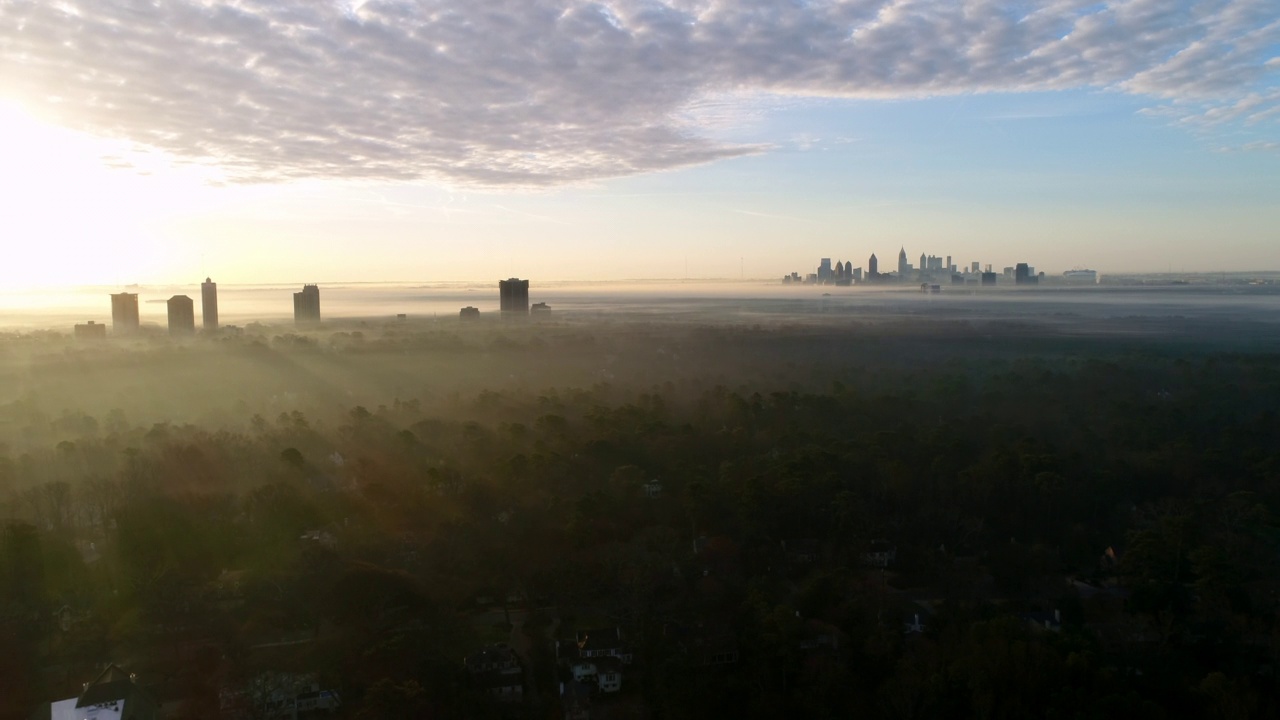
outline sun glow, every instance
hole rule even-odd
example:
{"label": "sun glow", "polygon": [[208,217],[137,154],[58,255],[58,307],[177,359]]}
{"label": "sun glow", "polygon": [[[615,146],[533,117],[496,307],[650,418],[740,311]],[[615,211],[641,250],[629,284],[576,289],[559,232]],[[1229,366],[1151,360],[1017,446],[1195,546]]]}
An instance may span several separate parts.
{"label": "sun glow", "polygon": [[0,268],[0,283],[11,289],[97,284],[128,284],[162,276],[181,253],[159,228],[167,217],[212,203],[211,174],[200,168],[179,166],[163,155],[119,141],[103,139],[45,124],[16,105],[0,101],[0,233],[8,256]]}

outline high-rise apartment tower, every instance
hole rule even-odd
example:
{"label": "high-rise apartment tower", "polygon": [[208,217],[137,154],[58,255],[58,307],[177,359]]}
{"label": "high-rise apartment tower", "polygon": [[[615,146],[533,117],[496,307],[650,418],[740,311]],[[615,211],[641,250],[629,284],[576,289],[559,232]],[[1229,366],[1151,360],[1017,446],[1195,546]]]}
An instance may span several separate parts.
{"label": "high-rise apartment tower", "polygon": [[295,324],[301,325],[319,323],[321,319],[320,308],[320,297],[318,285],[312,284],[305,284],[301,292],[293,293],[294,305]]}
{"label": "high-rise apartment tower", "polygon": [[202,308],[202,322],[205,330],[216,330],[219,326],[217,285],[208,276],[201,286]]}
{"label": "high-rise apartment tower", "polygon": [[529,281],[515,278],[499,281],[500,291],[500,310],[505,313],[529,313],[529,302],[528,295]]}
{"label": "high-rise apartment tower", "polygon": [[134,293],[119,293],[111,295],[112,307],[112,332],[118,334],[135,332],[140,328],[138,302],[138,295]]}
{"label": "high-rise apartment tower", "polygon": [[194,304],[192,299],[185,295],[176,295],[167,300],[168,320],[168,327],[170,334],[193,334],[195,329],[194,314]]}

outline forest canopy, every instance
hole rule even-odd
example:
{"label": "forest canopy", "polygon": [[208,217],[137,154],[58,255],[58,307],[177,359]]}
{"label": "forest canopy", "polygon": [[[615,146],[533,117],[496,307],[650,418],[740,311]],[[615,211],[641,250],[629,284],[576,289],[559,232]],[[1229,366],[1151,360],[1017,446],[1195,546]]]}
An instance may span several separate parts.
{"label": "forest canopy", "polygon": [[[1115,714],[1273,716],[1280,708],[1273,672],[1280,649],[1280,361],[1274,350],[1198,344],[1182,333],[1070,335],[1032,324],[788,322],[723,324],[637,320],[612,323],[346,325],[304,332],[264,326],[233,336],[81,343],[47,333],[0,339],[0,647],[0,716],[26,717],[39,703],[71,695],[106,662],[126,663],[175,717],[266,716],[256,690],[268,678],[302,674],[342,692],[344,714],[434,717],[541,716],[562,703],[554,643],[588,627],[617,627],[636,651],[619,696],[657,717],[1071,717]],[[518,647],[527,689],[518,704],[493,702],[461,659],[497,641]]]}

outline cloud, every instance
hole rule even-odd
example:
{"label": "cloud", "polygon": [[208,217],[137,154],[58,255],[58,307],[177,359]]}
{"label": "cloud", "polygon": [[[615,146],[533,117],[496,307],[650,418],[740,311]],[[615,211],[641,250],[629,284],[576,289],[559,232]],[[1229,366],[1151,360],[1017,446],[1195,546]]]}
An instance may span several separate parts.
{"label": "cloud", "polygon": [[1220,102],[1207,104],[1194,110],[1183,110],[1179,113],[1183,124],[1209,128],[1229,123],[1240,122],[1246,125],[1256,125],[1275,116],[1280,109],[1280,88],[1264,93],[1249,93],[1231,102]]}
{"label": "cloud", "polygon": [[1216,151],[1224,153],[1247,152],[1254,152],[1271,153],[1280,152],[1280,142],[1268,141],[1254,141],[1237,146],[1221,146]]}
{"label": "cloud", "polygon": [[457,184],[541,186],[663,170],[762,151],[760,147],[713,140],[710,132],[742,110],[731,97],[886,98],[1094,87],[1139,94],[1194,116],[1219,115],[1275,122],[1280,12],[1274,0],[1047,0],[1036,2],[897,0],[303,0],[0,0],[0,96],[16,99],[67,126],[152,146],[194,163],[215,165],[231,180],[258,182],[310,178],[444,181]]}

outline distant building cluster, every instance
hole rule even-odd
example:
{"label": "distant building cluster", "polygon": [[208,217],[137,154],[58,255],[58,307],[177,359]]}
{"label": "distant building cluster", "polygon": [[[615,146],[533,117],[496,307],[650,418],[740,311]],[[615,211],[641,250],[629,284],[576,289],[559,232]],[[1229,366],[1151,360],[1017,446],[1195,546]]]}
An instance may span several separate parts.
{"label": "distant building cluster", "polygon": [[[529,279],[510,278],[499,282],[499,307],[503,317],[531,316],[544,318],[550,316],[551,308],[545,301],[529,305]],[[112,311],[111,334],[117,336],[127,336],[141,330],[138,293],[122,292],[110,295]],[[195,304],[191,297],[184,295],[174,295],[166,301],[167,308],[168,330],[171,335],[193,335],[196,331]],[[321,321],[320,290],[318,284],[304,284],[301,291],[293,293],[294,323],[301,327],[318,325]],[[206,332],[214,332],[220,329],[217,283],[207,276],[201,287],[202,326]],[[74,336],[78,339],[100,339],[107,337],[107,326],[93,321],[74,325]],[[479,319],[480,310],[472,305],[460,309],[459,316],[463,321]],[[395,317],[401,321],[407,320],[407,315],[402,313]],[[236,330],[228,325],[227,330]]]}
{"label": "distant building cluster", "polygon": [[[123,292],[110,295],[112,312],[111,334],[118,336],[127,336],[141,331],[138,293]],[[168,332],[173,335],[191,335],[195,333],[194,301],[188,295],[174,295],[166,301]],[[217,284],[207,277],[201,285],[201,302],[203,327],[207,331],[217,331],[219,327]],[[104,339],[107,335],[106,326],[93,321],[74,325],[74,336],[78,339]],[[318,313],[318,297],[316,307]]]}
{"label": "distant building cluster", "polygon": [[[529,298],[529,288],[530,280],[514,278],[499,281],[499,308],[502,318],[512,318],[524,316],[536,316],[545,317],[550,315],[551,309],[547,303],[541,302],[530,305]],[[459,316],[461,320],[474,320],[479,318],[480,310],[471,306],[460,309]]]}
{"label": "distant building cluster", "polygon": [[[833,267],[830,258],[821,258],[815,272],[802,275],[796,271],[782,277],[783,283],[847,286],[858,284],[919,284],[924,292],[937,293],[945,285],[991,287],[1000,284],[1011,284],[1019,286],[1032,286],[1040,284],[1045,276],[1027,263],[1020,263],[1004,268],[1001,274],[994,273],[990,264],[983,266],[978,260],[962,267],[953,262],[953,257],[921,253],[918,264],[910,263],[904,246],[899,252],[895,269],[882,273],[877,256],[873,252],[867,261],[865,274],[862,267],[855,267],[851,261],[837,261]],[[1096,270],[1076,269],[1063,273],[1062,282],[1070,284],[1097,284]]]}

